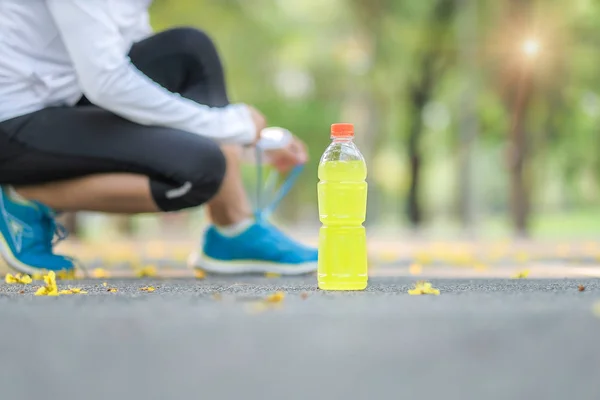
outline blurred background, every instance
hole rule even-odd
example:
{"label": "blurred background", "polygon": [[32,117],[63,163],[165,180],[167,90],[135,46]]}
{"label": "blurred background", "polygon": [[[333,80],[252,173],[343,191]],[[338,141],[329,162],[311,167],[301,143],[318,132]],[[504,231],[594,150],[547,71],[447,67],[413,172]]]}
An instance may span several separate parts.
{"label": "blurred background", "polygon": [[[307,141],[312,159],[294,190],[281,205],[274,217],[283,225],[316,237],[318,222],[316,198],[317,162],[329,141],[329,125],[335,122],[354,122],[358,144],[369,165],[369,201],[367,226],[373,237],[419,237],[443,239],[474,239],[522,238],[561,239],[594,238],[600,231],[600,142],[597,138],[600,119],[600,4],[591,0],[427,0],[155,0],[152,10],[152,23],[156,31],[180,25],[200,27],[212,36],[222,54],[232,101],[253,104],[267,116],[270,125],[286,127]],[[83,213],[66,218],[80,239],[95,240],[125,236],[143,239],[171,237],[197,241],[205,223],[202,209],[189,212],[159,216],[122,217]],[[255,179],[253,164],[249,164],[244,172],[250,189]]]}

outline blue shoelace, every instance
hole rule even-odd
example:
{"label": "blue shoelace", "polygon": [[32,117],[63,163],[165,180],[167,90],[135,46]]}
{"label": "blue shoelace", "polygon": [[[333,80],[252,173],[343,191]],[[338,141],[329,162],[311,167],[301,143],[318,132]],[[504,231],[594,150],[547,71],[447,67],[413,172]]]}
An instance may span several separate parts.
{"label": "blue shoelace", "polygon": [[52,239],[52,244],[53,246],[64,240],[69,236],[69,232],[65,226],[56,221],[55,217],[49,217],[50,230],[51,230],[53,236]]}
{"label": "blue shoelace", "polygon": [[263,155],[261,150],[256,146],[256,161],[257,171],[256,194],[256,205],[254,214],[257,221],[258,222],[265,220],[275,211],[281,202],[293,187],[304,168],[304,165],[299,165],[293,168],[276,191],[268,203],[263,204],[263,192],[270,192],[275,184],[275,175],[272,175],[267,184],[267,191],[263,185],[263,165],[262,167]]}
{"label": "blue shoelace", "polygon": [[42,216],[43,223],[47,228],[45,240],[48,248],[51,252],[53,247],[54,246],[68,237],[69,233],[65,226],[56,221],[56,216],[60,215],[49,208],[39,203],[36,205]]}
{"label": "blue shoelace", "polygon": [[[42,214],[43,219],[47,225],[49,234],[46,238],[48,249],[53,254],[53,247],[65,239],[69,236],[69,232],[67,228],[56,220],[56,218],[59,214],[44,206],[39,208]],[[82,263],[76,258],[67,256],[62,256],[72,261],[74,266],[82,271],[85,278],[89,277],[88,271]]]}

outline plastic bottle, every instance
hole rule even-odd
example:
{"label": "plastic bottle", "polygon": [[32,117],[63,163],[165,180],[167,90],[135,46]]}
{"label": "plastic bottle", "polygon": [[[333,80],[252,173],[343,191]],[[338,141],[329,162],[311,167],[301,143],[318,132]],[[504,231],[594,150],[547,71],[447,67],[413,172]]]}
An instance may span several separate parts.
{"label": "plastic bottle", "polygon": [[264,218],[272,213],[294,184],[298,176],[300,171],[293,171],[284,179],[282,184],[278,187],[278,182],[282,180],[279,172],[271,165],[270,151],[284,148],[289,145],[293,138],[292,133],[287,129],[280,127],[268,127],[261,130],[260,139],[255,146],[249,146],[242,149],[242,159],[245,164],[255,165],[256,174],[253,184],[255,196],[254,201],[255,215],[261,214]]}
{"label": "plastic bottle", "polygon": [[322,224],[319,235],[318,288],[325,290],[364,290],[367,286],[368,277],[367,262],[366,232],[363,226],[366,217],[367,189],[366,177],[367,171],[365,160],[353,141],[354,135],[353,124],[339,123],[331,125],[331,136],[332,142],[325,151],[321,158],[318,170],[318,200],[320,220]]}

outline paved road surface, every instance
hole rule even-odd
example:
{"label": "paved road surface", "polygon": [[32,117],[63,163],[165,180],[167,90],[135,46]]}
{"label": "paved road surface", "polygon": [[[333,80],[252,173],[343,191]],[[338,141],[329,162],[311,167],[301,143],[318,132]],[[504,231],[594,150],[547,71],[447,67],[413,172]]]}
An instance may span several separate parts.
{"label": "paved road surface", "polygon": [[[405,293],[415,278],[374,277],[368,291],[363,293],[325,293],[315,291],[313,278],[246,278],[231,279],[109,281],[109,286],[119,288],[118,293],[107,293],[100,281],[58,282],[63,288],[69,283],[88,290],[89,294],[54,298],[32,296],[35,286],[0,285],[0,400],[40,399],[158,399],[458,399],[600,399],[600,316],[594,316],[593,305],[600,300],[600,281],[593,279],[563,280],[430,280],[442,292],[440,296],[410,296]],[[280,289],[287,293],[280,307],[262,308],[258,300]],[[148,284],[157,288],[153,293],[140,292],[139,288]],[[585,291],[578,292],[579,283],[585,285]]]}

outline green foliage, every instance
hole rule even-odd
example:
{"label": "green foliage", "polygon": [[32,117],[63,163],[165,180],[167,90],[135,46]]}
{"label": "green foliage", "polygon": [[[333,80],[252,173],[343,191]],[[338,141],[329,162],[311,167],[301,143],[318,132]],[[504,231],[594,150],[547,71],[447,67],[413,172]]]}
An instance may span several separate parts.
{"label": "green foliage", "polygon": [[[204,29],[212,35],[222,53],[232,100],[255,105],[266,115],[270,124],[286,127],[305,139],[309,145],[312,160],[298,188],[293,205],[284,208],[284,213],[294,219],[316,210],[315,182],[317,161],[328,142],[329,124],[345,119],[354,122],[368,137],[358,138],[369,162],[371,186],[385,199],[376,211],[379,221],[401,212],[407,193],[407,172],[405,149],[412,121],[424,119],[422,150],[424,154],[425,178],[424,204],[430,220],[456,218],[454,204],[458,194],[454,186],[459,174],[457,157],[461,149],[459,116],[461,109],[460,97],[466,82],[477,79],[476,119],[479,127],[475,157],[477,206],[483,215],[507,211],[508,201],[505,147],[513,110],[507,107],[505,68],[531,68],[534,83],[532,97],[527,110],[527,131],[529,150],[529,173],[533,176],[533,209],[561,211],[591,206],[600,202],[598,123],[600,119],[600,96],[597,92],[599,79],[600,6],[591,0],[563,1],[533,1],[531,11],[532,25],[525,31],[516,31],[510,21],[502,19],[509,0],[477,2],[477,77],[470,76],[461,68],[458,36],[454,33],[465,9],[454,9],[452,25],[443,24],[435,12],[436,7],[457,7],[462,1],[357,0],[156,0],[152,9],[152,22],[157,30],[173,26],[190,25]],[[423,79],[423,56],[434,55],[432,97],[421,111],[413,109],[407,99],[408,93]],[[526,60],[522,49],[523,43],[530,36],[540,42],[539,54],[535,60]],[[396,154],[398,163],[388,161]]]}

